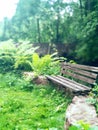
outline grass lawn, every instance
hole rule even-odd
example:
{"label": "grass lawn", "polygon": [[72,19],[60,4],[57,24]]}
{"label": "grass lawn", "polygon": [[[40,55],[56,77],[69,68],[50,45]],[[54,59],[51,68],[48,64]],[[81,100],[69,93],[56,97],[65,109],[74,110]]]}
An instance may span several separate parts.
{"label": "grass lawn", "polygon": [[51,86],[41,86],[43,85],[38,86],[33,84],[28,83],[28,81],[26,81],[18,75],[13,73],[8,73],[6,74],[0,74],[0,130],[63,130],[64,126],[65,116],[65,112],[69,102],[70,102],[70,98],[62,93],[57,91],[56,89]]}

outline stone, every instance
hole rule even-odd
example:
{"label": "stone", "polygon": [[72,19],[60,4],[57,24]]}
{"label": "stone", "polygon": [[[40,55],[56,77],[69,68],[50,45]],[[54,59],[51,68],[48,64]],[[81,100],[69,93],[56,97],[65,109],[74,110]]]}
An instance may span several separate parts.
{"label": "stone", "polygon": [[48,84],[48,80],[44,77],[46,76],[39,76],[33,79],[34,83],[38,84],[47,85]]}
{"label": "stone", "polygon": [[39,84],[46,85],[48,84],[48,81],[46,77],[41,75],[40,76],[36,76],[33,72],[24,72],[24,76],[30,79],[31,79],[32,83],[35,83],[39,85]]}
{"label": "stone", "polygon": [[25,72],[22,74],[26,77],[34,78],[35,77],[33,72]]}
{"label": "stone", "polygon": [[72,101],[72,102],[68,107],[66,111],[66,120],[64,128],[65,126],[65,130],[68,130],[69,126],[73,125],[80,121],[82,121],[86,123],[89,123],[92,127],[93,125],[98,126],[98,119],[96,111],[94,106],[91,104],[87,102],[88,97],[84,96],[75,96]]}

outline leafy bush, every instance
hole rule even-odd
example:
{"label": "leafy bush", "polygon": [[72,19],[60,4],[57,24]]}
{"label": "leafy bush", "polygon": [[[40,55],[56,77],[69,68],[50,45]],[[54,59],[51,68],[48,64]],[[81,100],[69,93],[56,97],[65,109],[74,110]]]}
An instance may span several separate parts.
{"label": "leafy bush", "polygon": [[90,98],[88,100],[89,102],[95,106],[95,107],[98,114],[98,84],[96,84],[92,90],[92,92],[90,92]]}
{"label": "leafy bush", "polygon": [[32,44],[31,44],[27,42],[22,43],[18,45],[17,43],[16,45],[11,42],[13,41],[6,42],[2,42],[2,44],[0,46],[0,66],[1,70],[7,71],[9,70],[16,69],[28,71],[32,71],[32,70],[36,72],[38,74],[55,74],[55,75],[60,73],[60,66],[59,59],[58,61],[55,57],[54,59],[55,54],[51,55],[46,55],[40,58],[38,54],[34,52],[39,48],[37,47],[33,47]]}
{"label": "leafy bush", "polygon": [[14,69],[28,70],[32,70],[32,66],[31,63],[32,59],[32,55],[36,50],[39,47],[33,47],[32,44],[31,44],[27,42],[21,43],[23,44],[16,45],[11,41],[10,40],[5,42],[0,43],[0,70],[4,71],[8,71]]}
{"label": "leafy bush", "polygon": [[8,71],[14,69],[13,64],[14,66],[15,59],[14,55],[16,52],[15,45],[11,42],[13,41],[8,40],[10,41],[5,42],[1,42],[0,45],[0,71]]}
{"label": "leafy bush", "polygon": [[44,57],[40,58],[38,54],[36,53],[32,55],[34,56],[32,57],[33,59],[32,58],[33,62],[32,60],[33,64],[33,70],[41,74],[45,73],[48,68],[49,70],[49,68],[51,61],[51,56],[49,55],[45,55]]}
{"label": "leafy bush", "polygon": [[26,71],[31,70],[32,70],[32,63],[31,65],[32,57],[33,53],[39,48],[37,47],[33,47],[33,45],[27,42],[25,42],[17,46],[16,51],[15,60],[15,64],[14,65],[15,69],[28,70]]}
{"label": "leafy bush", "polygon": [[40,58],[38,54],[36,53],[34,53],[32,58],[32,62],[33,70],[39,74],[57,74],[60,72],[60,68],[59,59],[58,61],[54,60],[56,59],[51,56],[53,55],[45,55],[45,56]]}

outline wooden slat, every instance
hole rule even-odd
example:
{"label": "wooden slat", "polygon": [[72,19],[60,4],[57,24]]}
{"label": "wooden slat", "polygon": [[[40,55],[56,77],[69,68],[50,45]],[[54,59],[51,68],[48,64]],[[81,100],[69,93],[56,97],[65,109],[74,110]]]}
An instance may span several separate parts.
{"label": "wooden slat", "polygon": [[62,70],[67,69],[75,72],[76,73],[86,76],[91,78],[96,79],[97,75],[97,74],[83,70],[82,70],[68,66],[64,66],[62,69]]}
{"label": "wooden slat", "polygon": [[86,89],[92,90],[91,89],[91,88],[79,83],[73,80],[66,78],[62,76],[58,75],[57,77],[59,77],[63,79],[73,83]]}
{"label": "wooden slat", "polygon": [[95,82],[95,80],[93,79],[91,79],[87,77],[82,76],[78,74],[73,73],[65,71],[62,71],[64,72],[60,72],[62,73],[72,77],[80,80],[90,84],[94,84]]}
{"label": "wooden slat", "polygon": [[70,89],[71,89],[76,92],[82,91],[80,92],[86,91],[90,91],[90,88],[88,87],[83,87],[85,88],[81,87],[81,83],[80,86],[78,83],[78,85],[73,82],[73,83],[64,79],[60,78],[62,77],[54,76],[46,76],[47,78],[57,83],[69,88]]}
{"label": "wooden slat", "polygon": [[[84,85],[82,83],[94,84],[96,80],[97,77],[98,67],[89,66],[76,64],[64,63],[63,62],[61,72],[62,74],[66,74],[66,76],[70,76],[70,77],[74,79],[72,80],[70,79],[59,75],[57,76],[45,76],[50,80],[51,80],[56,83],[68,88],[75,92],[82,92],[87,91],[87,92],[91,90],[91,88]],[[81,83],[80,83],[77,81],[74,80],[77,79],[80,81],[84,81]]]}
{"label": "wooden slat", "polygon": [[90,66],[82,65],[78,64],[74,64],[66,63],[67,62],[63,63],[62,62],[62,66],[67,66],[68,64],[68,66],[77,68],[90,71],[97,72],[98,72],[98,67]]}
{"label": "wooden slat", "polygon": [[71,82],[70,82],[67,80],[65,80],[59,77],[55,76],[52,77],[66,84],[67,86],[67,84],[73,87],[74,88],[78,89],[79,90],[84,90],[82,86],[82,88],[76,85]]}
{"label": "wooden slat", "polygon": [[54,78],[66,84],[67,85],[68,84],[74,88],[80,89],[78,90],[81,91],[89,90],[89,88],[87,86],[86,88],[82,86],[81,88],[81,85],[78,84],[78,86],[75,82],[71,82],[58,76],[53,76]]}
{"label": "wooden slat", "polygon": [[56,79],[55,79],[51,76],[46,76],[48,79],[53,81],[64,86],[69,88],[73,90],[74,91],[79,91],[79,89],[73,87],[68,84],[67,83],[67,87],[66,84]]}

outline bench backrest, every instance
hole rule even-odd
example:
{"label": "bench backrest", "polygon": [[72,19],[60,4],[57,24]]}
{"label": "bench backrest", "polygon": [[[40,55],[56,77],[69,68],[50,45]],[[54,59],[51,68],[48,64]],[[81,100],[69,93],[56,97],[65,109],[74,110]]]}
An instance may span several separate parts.
{"label": "bench backrest", "polygon": [[62,62],[61,69],[61,75],[66,75],[77,80],[81,82],[81,81],[85,83],[84,84],[86,83],[91,85],[95,83],[96,81],[98,71],[98,67],[89,66],[76,64],[72,64],[64,62],[63,64]]}

